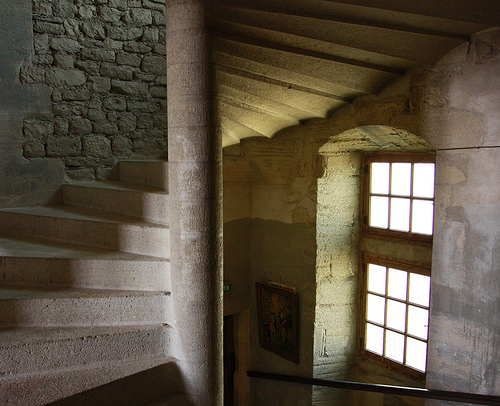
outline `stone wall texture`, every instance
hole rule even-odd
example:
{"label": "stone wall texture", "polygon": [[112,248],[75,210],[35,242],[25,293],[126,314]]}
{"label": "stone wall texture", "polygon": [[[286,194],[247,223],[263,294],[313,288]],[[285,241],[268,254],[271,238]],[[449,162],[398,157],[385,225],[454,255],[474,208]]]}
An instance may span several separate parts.
{"label": "stone wall texture", "polygon": [[68,179],[106,179],[119,158],[144,159],[165,158],[167,154],[165,27],[166,23],[164,2],[156,0],[33,0],[34,55],[31,61],[23,64],[20,71],[20,82],[24,85],[42,84],[50,87],[53,117],[33,118],[25,119],[23,127],[23,152],[25,158],[61,158],[64,162]]}

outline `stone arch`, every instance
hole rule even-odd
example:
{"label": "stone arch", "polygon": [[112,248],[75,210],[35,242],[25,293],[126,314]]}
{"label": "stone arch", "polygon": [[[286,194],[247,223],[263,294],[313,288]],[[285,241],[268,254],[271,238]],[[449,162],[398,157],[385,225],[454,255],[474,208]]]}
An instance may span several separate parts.
{"label": "stone arch", "polygon": [[[355,380],[353,373],[356,356],[358,282],[361,234],[360,198],[363,152],[385,151],[390,152],[403,151],[430,152],[434,149],[428,142],[406,130],[380,125],[368,125],[350,129],[332,137],[320,147],[318,153],[323,161],[323,174],[318,178],[317,185],[316,242],[316,277],[315,342],[313,365],[314,376],[326,379]],[[315,387],[313,394],[313,404],[348,404],[346,391],[333,391]]]}

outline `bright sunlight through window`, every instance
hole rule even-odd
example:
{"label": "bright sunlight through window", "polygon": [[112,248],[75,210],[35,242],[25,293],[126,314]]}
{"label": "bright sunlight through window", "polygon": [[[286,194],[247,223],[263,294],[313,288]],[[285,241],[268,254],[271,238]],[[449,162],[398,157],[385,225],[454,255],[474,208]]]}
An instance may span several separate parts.
{"label": "bright sunlight through window", "polygon": [[430,292],[430,276],[390,267],[369,263],[367,263],[367,286],[365,332],[365,350],[391,360],[395,362],[424,373],[426,369]]}
{"label": "bright sunlight through window", "polygon": [[370,169],[369,214],[369,227],[427,235],[432,235],[433,230],[434,183],[435,163],[389,162],[372,162]]}

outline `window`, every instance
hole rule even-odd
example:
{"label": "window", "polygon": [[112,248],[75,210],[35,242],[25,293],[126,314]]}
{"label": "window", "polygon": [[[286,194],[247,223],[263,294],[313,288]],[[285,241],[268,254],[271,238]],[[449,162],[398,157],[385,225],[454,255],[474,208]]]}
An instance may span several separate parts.
{"label": "window", "polygon": [[367,356],[383,364],[393,367],[403,366],[412,370],[415,377],[422,377],[426,369],[430,292],[430,270],[414,264],[396,262],[391,259],[365,255],[363,267],[364,275],[364,335],[363,350]]}
{"label": "window", "polygon": [[362,259],[363,269],[362,298],[361,351],[369,358],[377,362],[421,379],[425,377],[426,366],[430,297],[430,265],[421,264],[418,257],[413,259],[393,257],[391,253],[399,253],[412,246],[424,246],[430,255],[433,230],[435,164],[433,155],[370,155],[365,158],[365,168],[363,218],[364,239],[385,239],[383,252],[365,252]]}
{"label": "window", "polygon": [[366,160],[365,169],[366,181],[365,179],[364,232],[373,236],[380,236],[404,239],[428,243],[432,242],[434,201],[434,176],[435,170],[434,157],[429,155],[404,156],[400,155],[393,156],[371,156]]}

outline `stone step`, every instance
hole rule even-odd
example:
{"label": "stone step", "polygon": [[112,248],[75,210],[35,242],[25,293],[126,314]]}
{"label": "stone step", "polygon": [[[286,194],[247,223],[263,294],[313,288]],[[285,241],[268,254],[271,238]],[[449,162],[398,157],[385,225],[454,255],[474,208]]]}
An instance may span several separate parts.
{"label": "stone step", "polygon": [[51,207],[37,206],[35,207],[0,209],[0,235],[6,237],[35,237],[62,243],[68,243],[91,247],[100,248],[164,258],[169,258],[169,230],[167,226],[139,221],[135,217],[105,213],[99,213],[86,210],[64,207]]}
{"label": "stone step", "polygon": [[18,376],[41,374],[60,371],[78,370],[93,367],[119,366],[126,362],[133,362],[169,356],[167,352],[170,346],[170,326],[125,326],[111,327],[100,327],[44,328],[20,328],[0,330],[0,381]]}
{"label": "stone step", "polygon": [[[0,404],[7,406],[41,406],[109,383],[135,374],[165,365],[164,369],[176,371],[173,358],[166,353],[169,346],[169,327],[149,326],[127,327],[45,329],[20,329],[0,331]],[[174,385],[173,390],[178,390],[178,385]],[[177,379],[174,373],[171,380]]]}
{"label": "stone step", "polygon": [[160,224],[168,225],[168,194],[162,190],[146,186],[133,185],[120,182],[81,182],[77,183],[64,184],[62,187],[62,197],[64,203],[72,206],[89,208],[104,212],[121,214],[136,217],[148,222]]}
{"label": "stone step", "polygon": [[171,311],[171,298],[168,292],[117,291],[72,289],[33,289],[1,286],[0,291],[0,328],[33,327],[111,326],[168,324]]}
{"label": "stone step", "polygon": [[101,249],[49,242],[31,239],[0,238],[0,284],[6,285],[54,287],[66,287],[94,289],[159,291],[170,291],[170,264],[168,260],[161,258]]}
{"label": "stone step", "polygon": [[119,179],[124,182],[129,183],[143,185],[161,189],[166,192],[168,192],[168,162],[151,160],[145,161],[120,161],[118,164]]}
{"label": "stone step", "polygon": [[[156,367],[175,365],[170,357],[161,356],[161,357],[130,361],[121,361],[112,365],[108,363],[104,366],[92,364],[72,369],[48,372],[41,371],[38,373],[0,378],[0,405],[5,406],[24,406],[67,405],[73,406],[80,405],[85,406],[98,405],[92,402],[84,403],[74,400],[82,393],[92,392],[94,388],[105,387],[111,382],[132,376]],[[163,382],[161,387],[170,386],[175,376],[167,381],[167,385]],[[134,387],[130,388],[134,393],[140,391],[141,387]],[[143,404],[143,402],[136,402],[134,406]],[[149,390],[152,386],[146,386]],[[133,398],[137,401],[137,397]]]}
{"label": "stone step", "polygon": [[[175,406],[173,405],[185,406],[192,405],[192,403],[173,403],[183,399],[187,402],[185,395],[179,392],[183,387],[181,380],[180,372],[174,362],[170,362],[112,382],[107,384],[52,403],[51,406],[135,406],[157,404]],[[157,403],[159,399],[162,399],[161,403]]]}

